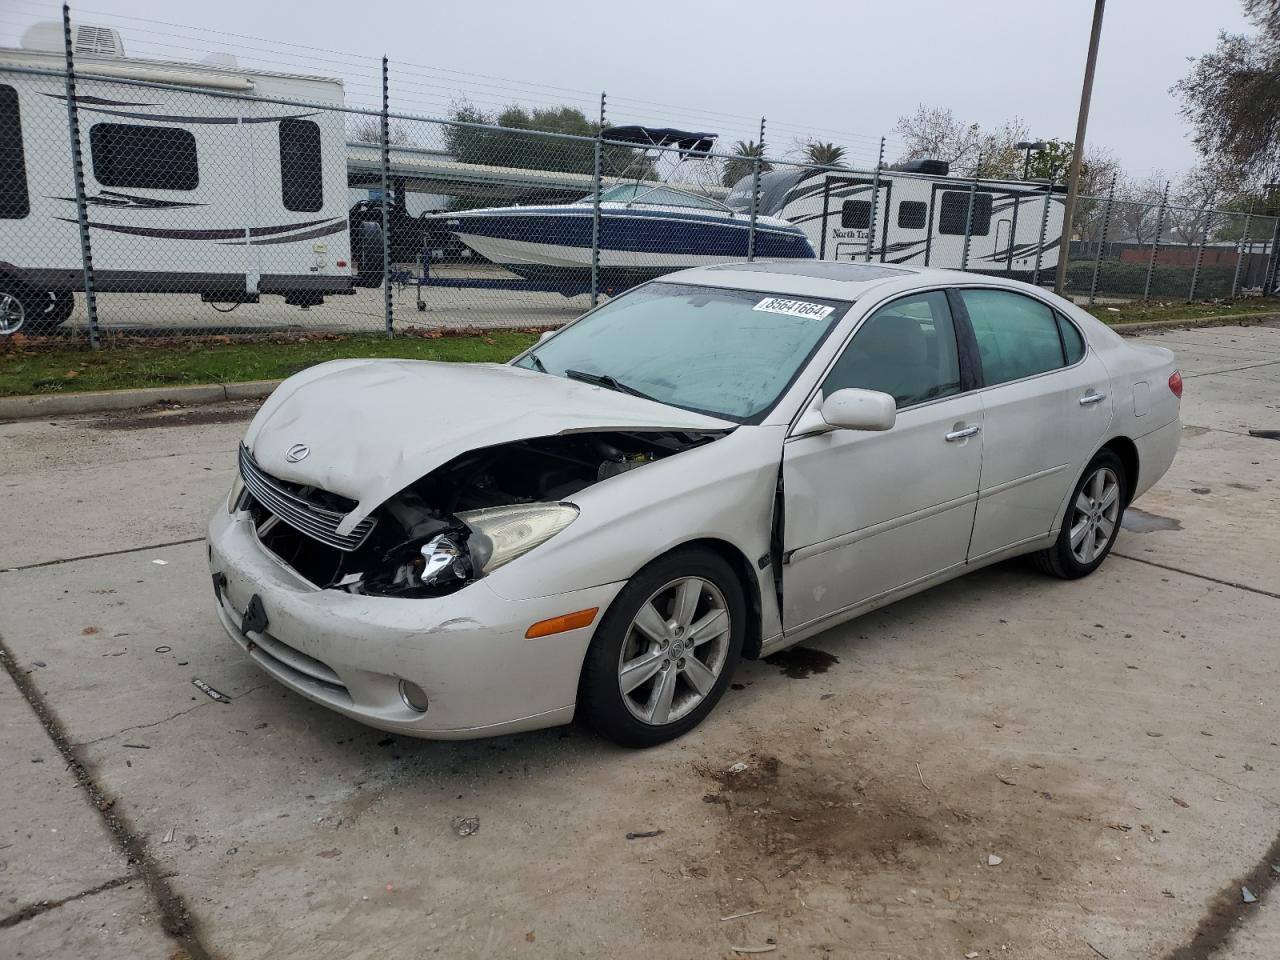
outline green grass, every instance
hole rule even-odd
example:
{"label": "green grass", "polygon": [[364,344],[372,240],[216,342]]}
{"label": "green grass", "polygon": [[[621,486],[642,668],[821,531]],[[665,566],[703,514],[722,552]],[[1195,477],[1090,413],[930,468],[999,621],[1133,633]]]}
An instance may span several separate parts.
{"label": "green grass", "polygon": [[1097,304],[1086,309],[1095,316],[1109,324],[1179,320],[1275,314],[1280,314],[1280,301],[1273,298],[1255,298],[1232,302],[1202,303],[1140,301],[1112,304]]}
{"label": "green grass", "polygon": [[82,346],[44,348],[0,343],[0,396],[70,392],[275,379],[286,377],[316,363],[343,358],[385,357],[464,362],[505,362],[533,343],[538,335],[529,332],[494,331],[462,336],[380,338],[376,337],[273,339],[264,341],[171,343],[160,345],[135,342],[110,346],[94,353]]}

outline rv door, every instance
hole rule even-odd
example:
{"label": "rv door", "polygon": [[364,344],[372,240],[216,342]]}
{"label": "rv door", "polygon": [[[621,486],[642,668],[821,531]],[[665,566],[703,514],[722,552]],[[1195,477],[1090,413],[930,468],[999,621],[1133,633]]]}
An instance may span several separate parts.
{"label": "rv door", "polygon": [[823,198],[822,232],[818,251],[820,259],[839,260],[884,260],[888,225],[887,211],[892,194],[892,180],[882,176],[877,190],[873,177],[836,174],[827,176]]}

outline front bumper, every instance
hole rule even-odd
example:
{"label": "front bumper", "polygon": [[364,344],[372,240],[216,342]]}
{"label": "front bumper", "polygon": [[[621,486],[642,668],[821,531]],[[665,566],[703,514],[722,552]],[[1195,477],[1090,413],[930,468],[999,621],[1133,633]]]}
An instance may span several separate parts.
{"label": "front bumper", "polygon": [[[572,720],[581,665],[596,625],[623,584],[613,583],[525,601],[501,598],[481,579],[448,596],[426,599],[369,597],[316,588],[262,547],[247,514],[230,515],[223,505],[211,519],[208,534],[210,568],[218,587],[218,615],[229,636],[269,675],[301,695],[373,727],[411,736],[445,739],[481,737],[561,724]],[[541,620],[594,606],[601,609],[592,626],[531,640],[524,637],[528,626]],[[420,714],[400,696],[400,679],[414,683],[426,692],[430,706]],[[256,595],[268,620],[265,627],[243,629],[246,611]]]}

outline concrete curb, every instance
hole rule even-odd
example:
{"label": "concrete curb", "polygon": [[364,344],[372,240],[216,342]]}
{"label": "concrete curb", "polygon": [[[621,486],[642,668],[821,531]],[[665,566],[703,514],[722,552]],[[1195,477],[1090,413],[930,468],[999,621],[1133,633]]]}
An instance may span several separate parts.
{"label": "concrete curb", "polygon": [[0,420],[15,420],[105,412],[139,408],[163,402],[173,402],[196,405],[235,400],[259,399],[268,396],[282,380],[264,380],[232,383],[82,392],[69,394],[27,395],[0,398]]}
{"label": "concrete curb", "polygon": [[[27,395],[0,398],[0,420],[14,420],[97,413],[138,408],[166,401],[194,405],[227,401],[266,398],[283,380],[260,380],[232,383],[82,392],[69,394]],[[1122,335],[1132,335],[1159,330],[1280,320],[1280,313],[1258,313],[1114,324],[1109,327]]]}

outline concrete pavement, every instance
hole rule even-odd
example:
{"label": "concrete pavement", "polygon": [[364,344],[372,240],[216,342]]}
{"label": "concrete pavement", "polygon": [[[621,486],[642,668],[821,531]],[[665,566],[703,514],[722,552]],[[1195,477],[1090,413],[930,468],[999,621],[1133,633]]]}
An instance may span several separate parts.
{"label": "concrete pavement", "polygon": [[[1069,584],[1046,579],[1017,563],[982,571],[829,632],[775,662],[745,664],[725,701],[695,734],[650,752],[622,752],[576,727],[487,741],[442,744],[403,740],[363,728],[282,690],[243,658],[216,625],[201,539],[205,519],[231,484],[235,446],[253,405],[0,425],[5,502],[0,534],[0,627],[9,677],[0,678],[5,770],[0,786],[0,955],[30,957],[154,957],[610,956],[733,957],[732,947],[775,948],[774,957],[1150,957],[1261,960],[1280,954],[1280,885],[1265,890],[1271,860],[1280,861],[1280,675],[1279,443],[1248,436],[1248,428],[1280,426],[1280,330],[1255,327],[1172,332],[1148,338],[1177,350],[1186,380],[1183,448],[1169,475],[1142,500],[1112,559],[1093,577]],[[458,838],[451,817],[479,816],[480,832]],[[190,683],[197,677],[227,696],[216,703]],[[1241,881],[1257,886],[1261,904],[1241,902]]]}

